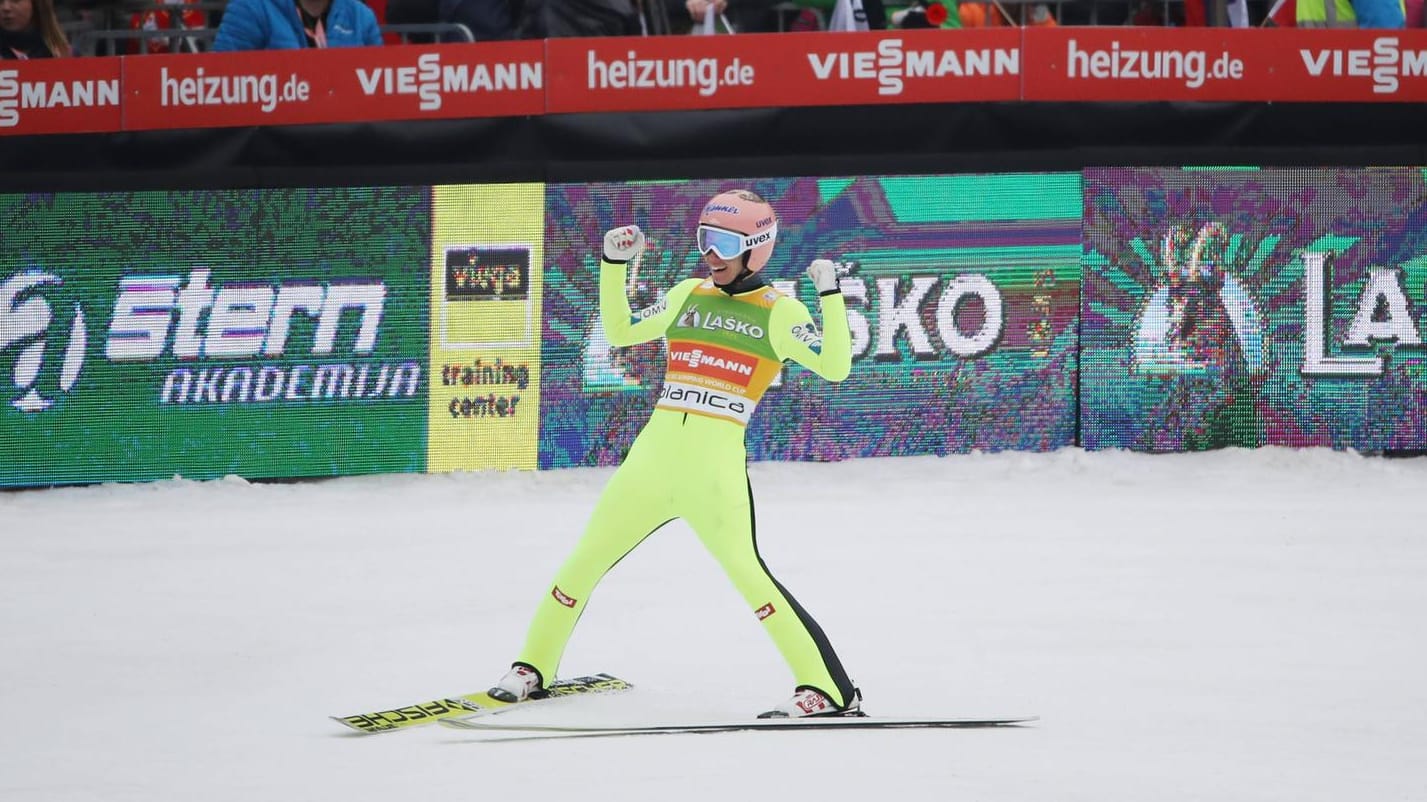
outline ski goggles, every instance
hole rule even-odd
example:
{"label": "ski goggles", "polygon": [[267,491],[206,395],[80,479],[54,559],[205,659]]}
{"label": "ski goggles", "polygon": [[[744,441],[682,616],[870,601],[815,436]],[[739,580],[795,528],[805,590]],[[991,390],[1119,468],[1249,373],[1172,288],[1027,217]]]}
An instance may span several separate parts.
{"label": "ski goggles", "polygon": [[696,240],[700,254],[707,254],[712,252],[722,259],[730,260],[751,249],[773,241],[776,236],[777,228],[776,223],[763,231],[749,235],[712,226],[702,223],[697,229]]}

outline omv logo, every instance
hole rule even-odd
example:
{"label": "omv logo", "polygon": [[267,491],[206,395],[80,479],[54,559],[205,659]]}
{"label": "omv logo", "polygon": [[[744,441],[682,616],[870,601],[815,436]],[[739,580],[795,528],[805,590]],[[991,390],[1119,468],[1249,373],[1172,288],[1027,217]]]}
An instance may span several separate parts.
{"label": "omv logo", "polygon": [[[0,287],[0,371],[3,371],[4,359],[12,350],[16,352],[11,377],[15,395],[10,404],[24,413],[38,413],[50,408],[59,394],[71,391],[77,382],[84,363],[87,339],[83,309],[78,303],[74,304],[67,337],[61,341],[51,340],[55,317],[53,308],[42,292],[43,288],[62,286],[62,278],[37,270],[29,270],[9,277]],[[56,355],[63,348],[57,385],[40,388],[38,380],[47,355]],[[3,372],[0,372],[0,387],[4,387]]]}

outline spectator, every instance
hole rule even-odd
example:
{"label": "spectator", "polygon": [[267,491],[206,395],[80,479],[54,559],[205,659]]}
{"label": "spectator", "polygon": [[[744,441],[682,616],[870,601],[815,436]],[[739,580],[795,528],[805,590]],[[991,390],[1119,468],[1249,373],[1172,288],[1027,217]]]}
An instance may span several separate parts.
{"label": "spectator", "polygon": [[[676,16],[689,18],[688,26],[681,22],[680,29],[700,32],[705,25],[709,8],[715,13],[715,33],[726,33],[725,21],[733,33],[755,33],[776,32],[791,27],[779,0],[675,0],[683,5],[685,13]],[[826,19],[828,29],[833,31],[838,24],[845,30],[886,29],[887,17],[882,0],[795,0],[795,5],[801,10],[810,10]],[[795,14],[791,20],[795,22],[799,16]]]}
{"label": "spectator", "polygon": [[[150,7],[130,15],[130,29],[148,31],[172,31],[176,34],[172,38],[158,37],[128,43],[126,52],[155,54],[187,51],[198,52],[199,47],[196,41],[180,36],[177,32],[207,27],[205,15],[197,9],[183,8],[196,0],[166,0],[166,8]],[[179,47],[174,47],[176,41]]]}
{"label": "spectator", "polygon": [[1405,5],[1402,0],[1296,0],[1296,27],[1303,28],[1349,28],[1400,29],[1405,27]]}
{"label": "spectator", "polygon": [[[893,12],[889,18],[891,23],[890,27],[898,29],[952,29],[962,27],[962,13],[956,0],[951,0],[949,9],[947,3],[940,0],[918,0],[909,6]],[[979,10],[984,25],[985,8]],[[977,11],[971,11],[970,15],[974,17]],[[975,24],[967,27],[977,27]]]}
{"label": "spectator", "polygon": [[381,34],[374,12],[359,0],[231,0],[225,10],[212,49],[218,51],[374,46],[382,44]]}
{"label": "spectator", "polygon": [[[516,24],[509,0],[389,0],[387,8],[387,21],[391,24],[417,24],[458,23],[468,27],[476,41],[512,40],[516,35]],[[426,43],[433,39],[428,35],[413,35],[408,40],[414,43]],[[465,41],[457,35],[445,34],[442,41]]]}
{"label": "spectator", "polygon": [[71,56],[71,48],[58,22],[52,0],[0,0],[0,59],[8,60]]}
{"label": "spectator", "polygon": [[505,0],[438,0],[438,21],[445,23],[457,23],[465,25],[470,30],[477,41],[500,40],[515,38],[515,23],[509,3]]}
{"label": "spectator", "polygon": [[520,38],[533,39],[564,37],[633,36],[641,34],[642,23],[639,8],[630,0],[525,0],[517,24]]}
{"label": "spectator", "polygon": [[960,2],[957,11],[959,27],[966,28],[991,27],[1056,27],[1058,23],[1048,6],[1043,3],[1013,5],[1010,10],[998,3],[990,2]]}
{"label": "spectator", "polygon": [[721,15],[732,28],[733,32],[746,33],[774,32],[778,30],[778,21],[774,0],[685,0],[684,4],[691,21],[695,27],[703,26],[708,12],[712,6],[716,22]]}

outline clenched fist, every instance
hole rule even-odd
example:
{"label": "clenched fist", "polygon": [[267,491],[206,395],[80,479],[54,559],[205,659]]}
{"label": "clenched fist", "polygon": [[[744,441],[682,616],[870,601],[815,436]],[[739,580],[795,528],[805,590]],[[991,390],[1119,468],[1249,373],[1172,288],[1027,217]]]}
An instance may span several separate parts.
{"label": "clenched fist", "polygon": [[812,262],[806,272],[820,295],[839,290],[836,264],[830,260],[824,259],[817,259]]}
{"label": "clenched fist", "polygon": [[644,249],[644,236],[638,225],[626,225],[606,231],[604,242],[604,260],[610,262],[627,262],[634,258]]}

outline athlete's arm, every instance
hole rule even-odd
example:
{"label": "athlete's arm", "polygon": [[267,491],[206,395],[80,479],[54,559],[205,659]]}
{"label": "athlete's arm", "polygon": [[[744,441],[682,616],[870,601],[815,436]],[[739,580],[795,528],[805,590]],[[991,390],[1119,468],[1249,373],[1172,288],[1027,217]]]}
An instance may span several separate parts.
{"label": "athlete's arm", "polygon": [[600,318],[607,339],[612,346],[629,346],[657,339],[665,334],[689,294],[703,280],[695,278],[688,279],[675,286],[663,299],[651,306],[637,311],[631,310],[626,290],[627,272],[626,263],[602,260],[600,270]]}
{"label": "athlete's arm", "polygon": [[776,353],[783,359],[791,359],[829,381],[840,382],[849,375],[851,366],[851,341],[844,299],[840,291],[835,289],[819,297],[824,328],[820,336],[806,306],[794,298],[785,295],[775,303],[771,311],[769,336]]}

